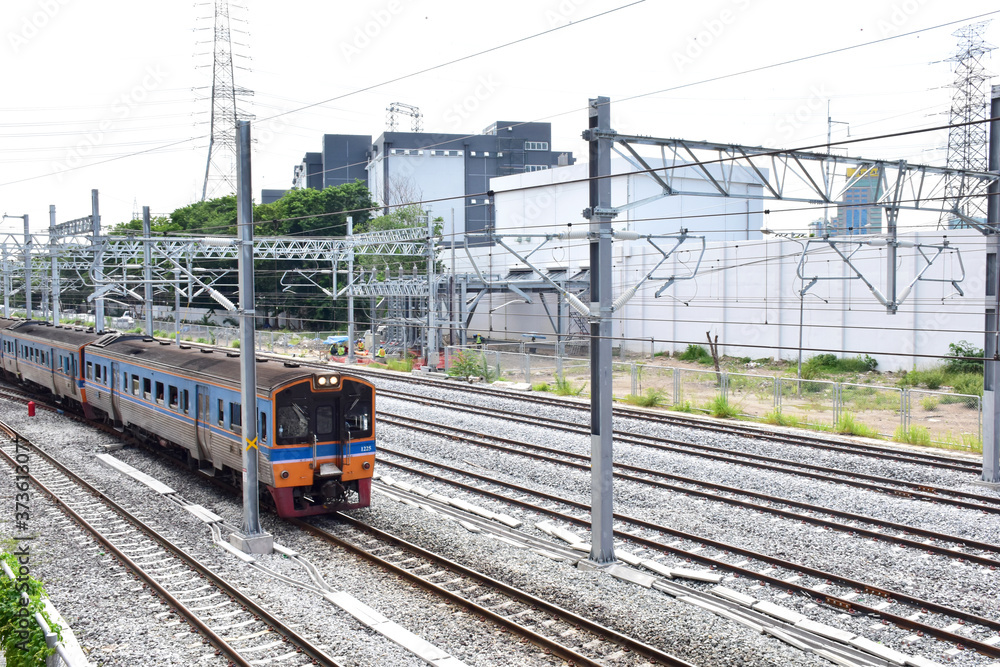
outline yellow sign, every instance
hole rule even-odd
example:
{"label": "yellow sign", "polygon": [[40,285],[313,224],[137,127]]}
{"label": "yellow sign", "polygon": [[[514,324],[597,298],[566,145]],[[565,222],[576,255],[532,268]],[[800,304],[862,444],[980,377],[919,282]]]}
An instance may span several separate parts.
{"label": "yellow sign", "polygon": [[252,448],[259,450],[258,445],[258,439],[255,437],[252,441],[245,439],[246,445],[246,451],[248,451]]}

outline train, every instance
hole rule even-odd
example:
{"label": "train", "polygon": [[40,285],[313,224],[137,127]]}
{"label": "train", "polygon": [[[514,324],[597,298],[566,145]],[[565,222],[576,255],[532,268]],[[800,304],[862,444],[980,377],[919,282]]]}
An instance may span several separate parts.
{"label": "train", "polygon": [[[106,423],[145,442],[170,450],[194,469],[242,484],[242,426],[247,416],[240,395],[240,351],[228,351],[157,339],[147,336],[38,321],[0,318],[0,366],[6,378],[48,395],[93,421]],[[372,383],[334,370],[304,368],[292,361],[256,358],[256,403],[258,470],[262,499],[270,501],[280,517],[302,517],[369,506],[375,461],[375,392]]]}

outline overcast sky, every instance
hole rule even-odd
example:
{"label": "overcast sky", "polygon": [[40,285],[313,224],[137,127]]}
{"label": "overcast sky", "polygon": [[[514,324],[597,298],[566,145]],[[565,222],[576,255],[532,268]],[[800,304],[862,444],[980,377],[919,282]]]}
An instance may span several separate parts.
{"label": "overcast sky", "polygon": [[[247,9],[232,9],[237,55],[236,84],[255,92],[237,105],[254,116],[253,191],[257,202],[262,188],[289,188],[293,169],[306,151],[319,151],[323,133],[382,133],[389,102],[419,106],[429,132],[478,133],[495,120],[547,120],[553,124],[553,148],[586,156],[580,132],[587,124],[585,107],[588,97],[610,96],[612,128],[627,133],[782,147],[803,146],[825,142],[829,99],[835,139],[870,136],[946,123],[953,75],[947,60],[956,49],[955,22],[997,10],[996,3],[983,0],[847,0],[825,3],[796,0],[725,0],[697,3],[619,0],[509,0],[499,3],[446,0],[383,0],[351,3],[311,0],[283,3],[244,0]],[[6,93],[0,104],[0,213],[30,214],[33,231],[47,229],[49,204],[56,205],[58,223],[90,214],[90,189],[98,188],[104,225],[130,220],[135,205],[163,214],[200,198],[208,148],[213,4],[109,0],[5,0],[1,20],[0,64]],[[856,145],[849,154],[943,165],[945,132]],[[748,74],[712,79],[927,28],[921,33]],[[561,29],[421,74],[412,73],[555,28]],[[994,15],[986,34],[988,43],[1000,42],[1000,13]],[[21,220],[6,220],[3,230],[23,229]],[[998,70],[998,57],[986,57],[987,68]]]}

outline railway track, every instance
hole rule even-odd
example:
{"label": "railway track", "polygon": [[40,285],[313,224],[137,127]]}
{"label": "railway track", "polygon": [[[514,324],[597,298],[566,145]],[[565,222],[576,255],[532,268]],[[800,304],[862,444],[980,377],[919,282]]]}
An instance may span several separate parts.
{"label": "railway track", "polygon": [[[1000,567],[1000,545],[963,538],[904,524],[729,486],[652,469],[615,462],[613,475],[616,479],[644,484],[658,488],[728,504],[750,510],[763,512],[846,533],[881,540],[962,561],[967,561],[990,567]],[[383,422],[437,436],[444,434],[475,446],[488,448],[585,471],[590,469],[589,456],[543,446],[451,427],[390,413],[382,413]],[[804,510],[800,513],[784,509],[780,506]],[[822,515],[843,519],[847,523],[828,519]],[[921,542],[912,536],[924,537]]]}
{"label": "railway track", "polygon": [[[955,647],[971,649],[992,657],[1000,657],[1000,648],[997,644],[1000,622],[973,613],[839,575],[723,542],[708,539],[617,512],[615,537],[657,552],[670,555],[684,562],[698,562],[736,577],[754,579],[774,591],[792,595],[805,595],[815,601],[852,614],[864,614],[924,636],[934,637]],[[382,446],[380,463],[428,479],[433,479],[467,491],[554,517],[569,524],[589,528],[589,505],[518,484],[513,484],[475,471],[465,470],[394,451]],[[504,491],[490,491],[487,485]],[[509,492],[517,493],[520,497],[512,497]]]}
{"label": "railway track", "polygon": [[466,609],[469,613],[500,626],[502,632],[514,633],[572,664],[596,667],[611,659],[618,665],[626,666],[652,663],[680,667],[690,667],[690,663],[564,609],[350,517],[341,514],[326,527],[292,519],[293,524],[318,537],[369,560],[389,572],[402,577]]}
{"label": "railway track", "polygon": [[[788,474],[792,474],[878,492],[918,499],[996,514],[1000,514],[1000,498],[956,489],[906,481],[860,472],[743,452],[735,452],[725,448],[682,440],[645,435],[615,430],[616,442],[746,466]],[[563,432],[589,436],[589,427],[574,423],[539,416],[521,417],[497,410],[439,400],[432,401],[381,390],[380,395],[416,403],[430,407],[441,407],[466,413],[549,428]],[[380,413],[392,417],[392,413],[380,409]]]}
{"label": "railway track", "polygon": [[[0,422],[0,457],[14,469],[26,470],[35,486],[59,505],[68,516],[105,547],[115,560],[137,576],[171,608],[161,614],[165,622],[181,627],[178,638],[197,632],[232,664],[247,667],[272,663],[290,667],[318,664],[336,666],[336,662],[315,645],[228,582],[195,556],[162,535],[146,521],[113,500],[26,439],[5,423]],[[165,618],[176,614],[185,620]],[[183,630],[185,622],[192,628]]]}
{"label": "railway track", "polygon": [[[823,451],[846,453],[883,460],[916,464],[977,474],[981,474],[981,462],[974,461],[928,452],[920,452],[841,439],[828,438],[806,433],[789,434],[768,429],[764,426],[751,426],[734,423],[721,424],[717,422],[684,415],[616,405],[612,409],[615,417],[629,418],[656,424],[685,427],[729,435],[735,435],[772,442],[813,448]],[[387,377],[385,372],[356,370],[351,371],[371,377],[378,377],[469,394],[495,397],[499,396],[524,402],[583,412],[590,412],[590,402],[544,395],[538,392],[516,392],[470,384],[448,384],[438,380],[430,380],[417,377]],[[406,395],[399,392],[380,390],[381,395]],[[464,405],[461,403],[441,399],[441,404]]]}

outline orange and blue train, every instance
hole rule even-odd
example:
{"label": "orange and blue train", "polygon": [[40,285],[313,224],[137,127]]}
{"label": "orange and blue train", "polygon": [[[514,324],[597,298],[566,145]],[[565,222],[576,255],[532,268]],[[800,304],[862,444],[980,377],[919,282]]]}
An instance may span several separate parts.
{"label": "orange and blue train", "polygon": [[241,404],[239,353],[116,332],[99,333],[81,326],[61,326],[39,321],[0,319],[0,362],[6,377],[50,394],[92,420],[107,422],[141,440],[174,451],[192,467],[211,475],[227,476],[240,485],[242,478],[243,425],[248,418],[257,419],[259,479],[281,517],[300,517],[368,506],[375,461],[375,391],[368,381],[325,369],[310,369],[293,362],[256,359],[256,404],[251,412]]}

